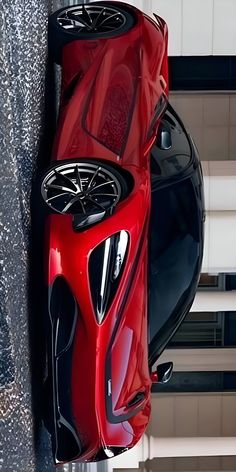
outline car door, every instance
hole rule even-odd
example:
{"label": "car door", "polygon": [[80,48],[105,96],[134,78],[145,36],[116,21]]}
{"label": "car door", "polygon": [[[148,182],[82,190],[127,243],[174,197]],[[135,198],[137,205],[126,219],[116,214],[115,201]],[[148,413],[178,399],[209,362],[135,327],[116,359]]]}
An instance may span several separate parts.
{"label": "car door", "polygon": [[152,188],[149,252],[149,296],[148,300],[149,310],[149,365],[153,364],[177,329],[190,308],[196,291],[201,267],[203,240],[203,219],[202,174],[195,148],[177,115],[169,108],[160,125],[158,136],[151,156]]}

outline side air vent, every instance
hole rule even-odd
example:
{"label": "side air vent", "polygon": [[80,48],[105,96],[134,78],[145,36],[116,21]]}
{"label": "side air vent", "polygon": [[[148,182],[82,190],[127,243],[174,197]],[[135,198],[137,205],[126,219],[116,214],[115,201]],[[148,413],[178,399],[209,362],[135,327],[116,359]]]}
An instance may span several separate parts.
{"label": "side air vent", "polygon": [[109,307],[115,295],[124,267],[125,258],[127,253],[128,245],[128,233],[123,230],[109,237],[101,244],[95,248],[90,257],[89,265],[90,287],[95,312],[98,323],[102,322]]}
{"label": "side air vent", "polygon": [[81,447],[76,435],[73,430],[70,426],[63,423],[58,422],[57,429],[57,435],[56,433],[57,440],[56,449],[55,453],[57,462],[67,462],[71,461],[76,458],[81,454]]}
{"label": "side air vent", "polygon": [[72,408],[71,393],[71,374],[74,338],[78,319],[78,306],[74,296],[66,280],[62,277],[58,276],[52,285],[49,294],[49,307],[52,330],[52,367],[53,391],[55,435],[52,433],[53,449],[56,462],[66,462],[71,461],[80,455],[82,448],[80,440],[75,427]]}
{"label": "side air vent", "polygon": [[136,405],[142,401],[145,397],[145,393],[143,392],[139,392],[128,402],[127,406],[130,407],[132,407]]}
{"label": "side air vent", "polygon": [[157,123],[157,120],[161,117],[165,110],[167,106],[167,98],[165,94],[162,94],[159,99],[155,107],[154,112],[149,128],[147,139],[150,139],[154,131],[154,129]]}
{"label": "side air vent", "polygon": [[77,305],[74,297],[67,283],[63,277],[57,277],[55,281],[52,286],[51,294],[50,299],[50,313],[52,321],[54,326],[55,332],[55,353],[57,357],[64,351],[68,349],[72,342],[75,329],[76,322],[77,316]]}

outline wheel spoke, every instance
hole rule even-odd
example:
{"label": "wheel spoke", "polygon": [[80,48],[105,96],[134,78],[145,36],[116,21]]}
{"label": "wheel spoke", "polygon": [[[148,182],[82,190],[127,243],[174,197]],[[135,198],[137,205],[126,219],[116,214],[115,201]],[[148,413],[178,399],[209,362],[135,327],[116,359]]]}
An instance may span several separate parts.
{"label": "wheel spoke", "polygon": [[75,195],[76,193],[76,192],[69,188],[65,186],[63,186],[56,184],[47,184],[47,190],[54,189],[60,190],[70,194]]}
{"label": "wheel spoke", "polygon": [[91,24],[89,23],[84,19],[83,19],[82,15],[75,15],[74,13],[68,12],[67,13],[67,18],[68,18],[73,21],[80,24],[78,25],[82,25],[81,24],[86,27],[86,28],[91,29]]}
{"label": "wheel spoke", "polygon": [[57,178],[64,180],[64,181],[68,186],[68,184],[72,186],[75,190],[76,191],[77,191],[77,187],[76,186],[70,178],[65,175],[61,173],[56,170],[54,172]]}
{"label": "wheel spoke", "polygon": [[119,16],[119,12],[115,13],[114,14],[109,16],[102,21],[99,25],[100,28],[105,22],[110,21],[113,17],[114,19],[117,18],[120,20]]}
{"label": "wheel spoke", "polygon": [[96,18],[95,19],[92,24],[93,29],[97,26],[97,22],[98,23],[100,18],[103,14],[106,9],[107,8],[103,7]]}
{"label": "wheel spoke", "polygon": [[103,25],[103,29],[110,30],[112,30],[113,32],[114,28],[115,27],[107,25]]}
{"label": "wheel spoke", "polygon": [[77,33],[82,32],[80,31],[84,30],[84,26],[81,26],[81,24],[77,26],[74,24],[72,24],[68,25],[70,24],[64,26],[65,31],[66,30],[74,30],[72,31]]}
{"label": "wheel spoke", "polygon": [[82,26],[79,27],[78,25],[77,27],[73,27],[73,31],[76,33],[81,33],[79,32],[83,31],[84,27]]}
{"label": "wheel spoke", "polygon": [[67,192],[63,192],[63,193],[58,194],[51,197],[47,199],[46,200],[47,203],[51,202],[50,201],[60,197],[64,195],[68,195],[68,194]]}
{"label": "wheel spoke", "polygon": [[85,198],[95,205],[96,205],[101,208],[105,211],[106,211],[106,208],[101,204],[89,196],[86,196]]}
{"label": "wheel spoke", "polygon": [[102,167],[97,167],[97,168],[90,181],[87,187],[87,190],[89,190],[94,180],[101,168]]}
{"label": "wheel spoke", "polygon": [[116,194],[102,193],[93,193],[92,196],[110,196],[115,198],[119,196]]}
{"label": "wheel spoke", "polygon": [[[62,27],[66,30],[73,30],[73,32],[77,32],[78,31],[78,27],[75,27],[74,24],[71,23],[70,25],[68,24],[69,25],[65,25]],[[79,32],[82,28],[84,27],[80,27]]]}
{"label": "wheel spoke", "polygon": [[87,17],[88,20],[91,26],[92,26],[92,20],[90,14],[89,16],[89,12],[85,6],[86,5],[82,5],[82,8],[83,14],[86,18]]}
{"label": "wheel spoke", "polygon": [[79,186],[80,192],[84,191],[83,190],[81,179],[81,178],[79,170],[79,166],[77,164],[76,167],[75,172],[77,185]]}
{"label": "wheel spoke", "polygon": [[97,189],[98,188],[103,187],[101,186],[109,185],[113,183],[114,183],[113,179],[112,181],[108,181],[103,183],[96,186],[91,189],[90,193]]}
{"label": "wheel spoke", "polygon": [[58,21],[60,22],[60,21],[64,23],[69,23],[71,26],[72,20],[66,17],[58,17]]}
{"label": "wheel spoke", "polygon": [[67,18],[59,17],[58,20],[60,24],[63,28],[68,30],[69,29],[73,29],[74,31],[79,33],[84,27],[84,25],[80,25],[82,24],[78,21]]}
{"label": "wheel spoke", "polygon": [[86,211],[83,203],[81,199],[78,200],[81,206],[83,213],[84,214],[86,214]]}
{"label": "wheel spoke", "polygon": [[82,201],[79,196],[77,196],[73,197],[70,201],[71,202],[68,202],[62,210],[63,213],[66,213],[68,210],[74,203],[79,202],[82,208],[83,213],[85,214],[86,212]]}

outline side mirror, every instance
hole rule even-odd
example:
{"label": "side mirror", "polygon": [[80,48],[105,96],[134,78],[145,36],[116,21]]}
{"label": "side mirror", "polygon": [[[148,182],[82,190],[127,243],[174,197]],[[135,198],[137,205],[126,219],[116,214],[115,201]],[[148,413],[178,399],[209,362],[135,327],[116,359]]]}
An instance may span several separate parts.
{"label": "side mirror", "polygon": [[168,382],[170,379],[172,375],[173,369],[173,363],[171,362],[166,362],[168,363],[164,363],[157,366],[156,372],[153,372],[152,371],[151,376],[152,383],[159,383],[163,384]]}

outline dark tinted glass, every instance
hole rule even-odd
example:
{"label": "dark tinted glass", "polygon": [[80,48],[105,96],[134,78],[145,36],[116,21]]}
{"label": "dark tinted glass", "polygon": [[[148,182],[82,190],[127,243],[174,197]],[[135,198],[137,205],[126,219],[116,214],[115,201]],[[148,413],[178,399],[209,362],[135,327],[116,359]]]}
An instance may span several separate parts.
{"label": "dark tinted glass", "polygon": [[175,348],[178,347],[185,348],[192,347],[221,347],[224,343],[224,317],[223,313],[211,312],[189,312],[184,321],[179,328],[173,337],[170,343],[170,346]]}
{"label": "dark tinted glass", "polygon": [[153,184],[157,181],[177,175],[185,169],[190,164],[192,152],[190,146],[187,134],[181,121],[169,104],[159,126],[157,138],[151,152],[151,166],[152,180]]}
{"label": "dark tinted glass", "polygon": [[[199,216],[196,197],[191,177],[179,182],[152,192],[151,225],[150,258],[150,268],[149,281],[150,285],[149,304],[150,342],[157,336],[157,343],[163,343],[163,337],[167,340],[171,336],[171,331],[183,314],[186,305],[191,299],[191,287],[192,281],[196,276],[196,270],[198,266],[200,249],[199,232]],[[171,322],[173,318],[173,326]]]}

